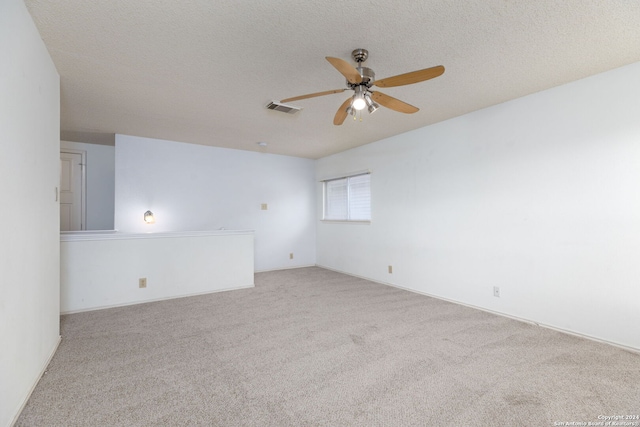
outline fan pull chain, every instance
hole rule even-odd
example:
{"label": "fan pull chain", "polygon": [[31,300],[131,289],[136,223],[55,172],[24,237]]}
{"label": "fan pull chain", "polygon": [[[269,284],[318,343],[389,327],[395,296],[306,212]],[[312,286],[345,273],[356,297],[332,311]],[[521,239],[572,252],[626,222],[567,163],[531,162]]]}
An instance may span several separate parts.
{"label": "fan pull chain", "polygon": [[356,110],[356,111],[353,115],[353,120],[356,122],[359,116],[359,121],[361,122],[363,121],[362,116],[362,110]]}

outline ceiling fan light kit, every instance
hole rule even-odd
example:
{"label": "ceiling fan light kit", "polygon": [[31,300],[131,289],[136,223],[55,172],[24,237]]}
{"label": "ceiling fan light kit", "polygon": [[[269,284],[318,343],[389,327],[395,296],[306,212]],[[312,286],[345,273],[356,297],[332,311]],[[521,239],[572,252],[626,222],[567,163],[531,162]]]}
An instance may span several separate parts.
{"label": "ceiling fan light kit", "polygon": [[395,111],[409,114],[417,112],[418,108],[378,91],[374,92],[369,89],[373,86],[384,87],[394,87],[412,84],[438,77],[444,73],[444,67],[440,65],[391,77],[376,81],[374,70],[361,65],[368,57],[368,50],[359,48],[352,51],[352,58],[357,64],[357,68],[340,58],[326,57],[327,61],[345,77],[347,88],[325,91],[284,99],[280,102],[284,103],[304,99],[338,93],[353,89],[354,94],[341,105],[334,118],[334,125],[341,125],[348,115],[353,115],[355,120],[356,114],[366,108],[370,114],[376,111],[381,105]]}
{"label": "ceiling fan light kit", "polygon": [[364,90],[362,85],[358,85],[358,86],[354,88],[355,92],[353,96],[352,106],[354,109],[359,111],[364,109],[367,105],[367,104],[365,100],[365,90]]}

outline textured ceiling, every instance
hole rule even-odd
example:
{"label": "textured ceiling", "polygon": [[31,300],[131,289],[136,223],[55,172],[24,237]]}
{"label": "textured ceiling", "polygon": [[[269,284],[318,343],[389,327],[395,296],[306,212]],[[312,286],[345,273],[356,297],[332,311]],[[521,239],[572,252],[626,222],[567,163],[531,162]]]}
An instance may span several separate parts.
{"label": "textured ceiling", "polygon": [[[304,1],[282,0],[257,1],[243,0],[120,0],[98,1],[74,0],[25,0],[61,77],[61,130],[79,133],[117,133],[304,157],[317,158],[388,137],[640,60],[640,2],[629,0],[542,0],[536,1],[490,0],[461,1],[339,0]],[[294,116],[264,109],[268,101],[344,87],[344,79],[323,57],[334,56],[349,60],[352,49],[367,48],[370,56],[365,65],[375,70],[377,79],[442,64],[447,69],[442,77],[409,86],[388,88],[381,91],[421,108],[410,116],[383,108],[359,122],[348,118],[341,127],[331,124],[336,110],[347,97],[348,92],[292,102],[305,109]],[[256,144],[260,141],[269,143],[265,149]]]}

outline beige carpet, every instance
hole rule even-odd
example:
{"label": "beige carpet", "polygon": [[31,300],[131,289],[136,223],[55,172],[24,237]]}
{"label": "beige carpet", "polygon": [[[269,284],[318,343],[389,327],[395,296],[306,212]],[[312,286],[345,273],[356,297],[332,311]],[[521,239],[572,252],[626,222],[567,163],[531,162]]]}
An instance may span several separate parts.
{"label": "beige carpet", "polygon": [[62,320],[62,344],[17,422],[18,426],[481,426],[551,426],[569,422],[599,422],[598,416],[640,415],[640,355],[623,350],[319,268],[308,268],[256,274],[255,288],[64,316]]}

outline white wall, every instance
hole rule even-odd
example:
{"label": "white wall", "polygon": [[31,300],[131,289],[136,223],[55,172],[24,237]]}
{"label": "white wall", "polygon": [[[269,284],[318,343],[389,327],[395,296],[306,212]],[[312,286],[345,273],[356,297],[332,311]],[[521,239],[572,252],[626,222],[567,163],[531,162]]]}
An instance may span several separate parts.
{"label": "white wall", "polygon": [[65,141],[61,141],[61,148],[81,150],[86,152],[86,194],[87,198],[86,205],[86,230],[114,230],[115,164],[115,146]]}
{"label": "white wall", "polygon": [[[115,229],[124,232],[173,231],[231,229],[255,229],[255,270],[259,271],[309,265],[315,265],[315,172],[313,160],[277,155],[220,148],[116,134]],[[155,215],[157,223],[150,225],[143,223],[143,213],[150,209]],[[260,210],[263,203],[268,204],[268,210]],[[289,259],[289,253],[294,253],[294,259]]]}
{"label": "white wall", "polygon": [[[372,170],[372,224],[366,225],[318,223],[317,259],[319,265],[514,316],[634,348],[640,349],[640,104],[640,62],[631,65],[319,160],[317,166],[317,178],[366,169]],[[501,298],[492,297],[493,286],[501,287]],[[321,194],[318,190],[318,215],[321,210]],[[387,272],[387,265],[394,265],[393,275]]]}
{"label": "white wall", "polygon": [[8,426],[18,414],[59,342],[59,207],[55,199],[55,189],[59,182],[59,77],[33,22],[22,0],[2,0],[0,4],[0,115],[0,179],[3,199],[0,219],[0,426]]}
{"label": "white wall", "polygon": [[[61,312],[66,313],[89,310],[248,287],[254,286],[253,231],[214,231],[193,233],[93,234],[86,232],[61,235]],[[147,278],[147,288],[139,288],[139,278]]]}

